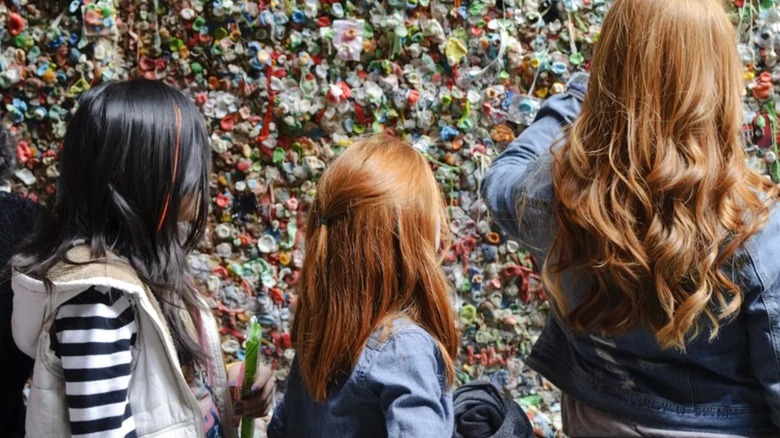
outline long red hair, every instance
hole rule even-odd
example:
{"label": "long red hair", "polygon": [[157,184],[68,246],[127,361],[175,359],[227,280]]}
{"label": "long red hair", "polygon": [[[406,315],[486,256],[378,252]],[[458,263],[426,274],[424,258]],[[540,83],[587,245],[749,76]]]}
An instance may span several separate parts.
{"label": "long red hair", "polygon": [[292,333],[300,371],[306,386],[316,401],[326,400],[330,388],[350,374],[372,332],[398,317],[405,317],[421,326],[438,342],[450,384],[454,381],[454,360],[459,346],[447,281],[441,268],[437,245],[437,234],[447,243],[449,238],[446,210],[439,187],[430,168],[422,155],[403,141],[389,136],[379,136],[357,141],[335,160],[319,181],[317,193],[307,220],[305,257]]}

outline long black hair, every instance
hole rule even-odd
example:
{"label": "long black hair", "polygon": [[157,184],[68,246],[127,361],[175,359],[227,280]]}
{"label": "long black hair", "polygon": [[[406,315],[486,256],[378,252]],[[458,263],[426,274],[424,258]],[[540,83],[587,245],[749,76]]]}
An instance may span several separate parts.
{"label": "long black hair", "polygon": [[[69,123],[60,155],[60,175],[49,221],[42,224],[14,258],[14,269],[44,282],[48,290],[53,290],[47,274],[59,262],[74,263],[66,259],[67,250],[82,241],[88,245],[93,259],[100,260],[109,252],[125,257],[158,300],[182,362],[189,363],[197,359],[201,350],[197,340],[188,335],[180,313],[183,309],[192,313],[201,306],[190,276],[186,256],[202,238],[206,223],[208,203],[210,151],[204,120],[192,101],[177,90],[160,82],[145,80],[104,83],[81,95],[76,112]],[[190,224],[185,231],[179,228],[179,217],[182,207],[192,210]]]}

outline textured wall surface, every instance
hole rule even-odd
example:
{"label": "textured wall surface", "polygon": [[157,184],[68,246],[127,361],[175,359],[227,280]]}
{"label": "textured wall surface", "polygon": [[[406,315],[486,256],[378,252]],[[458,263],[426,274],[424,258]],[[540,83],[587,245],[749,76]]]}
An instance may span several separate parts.
{"label": "textured wall surface", "polygon": [[[533,414],[540,434],[551,436],[559,421],[559,395],[522,364],[548,312],[535,267],[516,243],[505,239],[492,224],[478,193],[480,175],[494,157],[528,124],[543,99],[564,90],[564,83],[574,71],[587,68],[609,0],[423,0],[351,1],[115,0],[56,2],[9,0],[0,3],[0,82],[2,123],[12,134],[19,167],[10,181],[0,182],[8,190],[44,200],[55,191],[58,148],[77,95],[92,85],[106,80],[140,77],[164,80],[193,97],[210,127],[213,154],[212,197],[209,233],[191,264],[222,323],[225,354],[242,358],[243,327],[250,315],[257,314],[265,329],[264,355],[282,379],[293,355],[288,334],[290,298],[294,296],[303,254],[302,221],[322,170],[357,135],[386,131],[406,139],[428,157],[450,205],[455,243],[445,262],[454,287],[453,301],[464,336],[459,372],[461,382],[480,377],[493,380]],[[740,31],[739,49],[745,64],[745,138],[752,166],[779,177],[774,90],[780,75],[775,48],[780,44],[780,15],[773,0],[734,0],[729,8]]]}

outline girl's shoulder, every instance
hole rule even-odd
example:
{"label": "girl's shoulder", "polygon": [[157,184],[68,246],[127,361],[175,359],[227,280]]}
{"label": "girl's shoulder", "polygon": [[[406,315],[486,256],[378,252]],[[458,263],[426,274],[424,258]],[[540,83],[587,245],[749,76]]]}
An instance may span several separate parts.
{"label": "girl's shoulder", "polygon": [[433,337],[422,327],[410,319],[402,317],[399,317],[381,325],[372,333],[367,342],[366,348],[371,350],[382,351],[390,344],[407,344],[418,345],[421,347],[435,347],[436,343]]}
{"label": "girl's shoulder", "polygon": [[355,377],[373,393],[378,393],[389,388],[406,388],[410,385],[420,385],[422,381],[441,392],[446,390],[446,368],[438,344],[432,335],[419,325],[407,319],[399,318],[377,329],[371,336],[357,364]]}
{"label": "girl's shoulder", "polygon": [[763,292],[770,288],[776,288],[780,283],[780,262],[777,257],[777,249],[780,245],[780,202],[771,206],[769,218],[762,228],[747,241],[738,256],[742,254],[747,255],[749,263],[736,263],[740,276],[749,288],[752,288],[758,292]]}

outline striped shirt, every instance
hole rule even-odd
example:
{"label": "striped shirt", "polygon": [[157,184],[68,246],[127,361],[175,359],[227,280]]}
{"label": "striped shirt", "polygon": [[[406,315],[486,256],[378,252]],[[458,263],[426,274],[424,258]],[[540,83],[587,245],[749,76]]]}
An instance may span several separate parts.
{"label": "striped shirt", "polygon": [[134,308],[126,294],[120,290],[97,287],[92,287],[62,305],[59,309],[54,322],[56,336],[53,347],[56,354],[61,358],[65,381],[65,390],[72,437],[103,438],[117,438],[137,437],[128,396],[128,390],[131,376],[132,350],[137,334]]}

